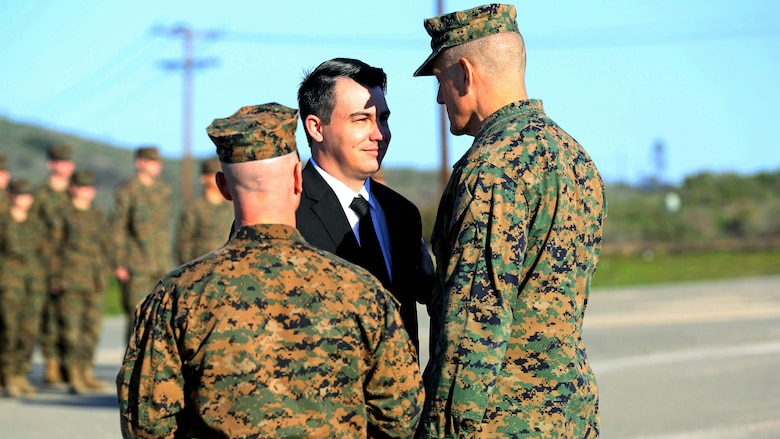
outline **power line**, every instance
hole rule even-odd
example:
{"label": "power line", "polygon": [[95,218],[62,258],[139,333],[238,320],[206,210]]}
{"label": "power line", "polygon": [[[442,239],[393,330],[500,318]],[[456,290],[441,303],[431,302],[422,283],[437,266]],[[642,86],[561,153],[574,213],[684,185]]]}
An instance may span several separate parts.
{"label": "power line", "polygon": [[118,103],[126,102],[133,98],[138,98],[155,90],[152,84],[156,83],[158,88],[165,83],[159,80],[164,77],[159,71],[157,73],[147,77],[145,81],[139,83],[120,96],[112,98],[110,102],[106,103],[99,108],[92,107],[91,113],[84,113],[84,120],[91,120],[93,126],[98,126],[98,122],[105,117],[116,112],[111,109],[116,109]]}
{"label": "power line", "polygon": [[[754,22],[742,27],[732,25],[726,26],[713,22],[711,28],[700,30],[691,30],[689,25],[685,23],[677,25],[667,23],[661,24],[649,23],[641,26],[609,27],[581,30],[554,35],[534,34],[534,50],[596,49],[616,47],[631,47],[691,43],[701,41],[731,40],[750,39],[780,36],[780,27],[772,23],[761,24]],[[227,42],[285,46],[332,46],[369,47],[379,50],[409,50],[418,51],[430,43],[424,34],[413,37],[390,36],[322,35],[231,31],[219,31],[220,41]]]}
{"label": "power line", "polygon": [[536,35],[532,37],[534,50],[556,50],[626,48],[673,45],[712,41],[724,41],[780,37],[780,29],[775,25],[752,25],[745,27],[718,27],[714,29],[703,29],[693,30],[689,28],[677,29],[672,25],[667,24],[663,26],[652,24],[643,28],[631,27],[618,27],[584,30],[553,36]]}
{"label": "power line", "polygon": [[112,88],[123,78],[135,71],[139,63],[146,60],[152,51],[160,47],[160,42],[156,40],[149,40],[139,36],[116,55],[86,78],[64,90],[46,101],[35,109],[36,114],[42,110],[51,111],[56,110],[58,106],[71,102],[73,97],[78,97],[80,101],[99,95]]}
{"label": "power line", "polygon": [[408,48],[419,49],[421,43],[427,43],[424,34],[417,37],[384,36],[328,35],[318,35],[244,32],[240,31],[224,31],[219,33],[223,42],[256,43],[267,45],[286,45],[311,47],[312,46],[334,46],[338,45],[356,47],[364,46],[385,49]]}
{"label": "power line", "polygon": [[27,9],[16,23],[12,26],[7,26],[4,35],[0,34],[0,47],[6,46],[11,38],[15,39],[22,35],[24,31],[30,29],[40,18],[42,12],[48,2],[43,0],[38,2],[38,4],[26,2]]}

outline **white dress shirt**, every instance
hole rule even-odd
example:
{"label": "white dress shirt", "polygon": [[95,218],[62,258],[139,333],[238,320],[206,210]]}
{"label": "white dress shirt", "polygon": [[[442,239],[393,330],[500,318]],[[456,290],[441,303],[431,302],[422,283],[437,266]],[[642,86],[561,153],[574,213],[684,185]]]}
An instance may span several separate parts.
{"label": "white dress shirt", "polygon": [[360,244],[360,237],[358,229],[360,217],[349,207],[354,198],[360,195],[368,201],[376,234],[383,254],[388,274],[392,280],[389,237],[386,218],[381,206],[370,193],[370,179],[365,181],[359,192],[355,193],[352,189],[325,171],[312,159],[310,159],[311,164],[335,193],[357,240]]}

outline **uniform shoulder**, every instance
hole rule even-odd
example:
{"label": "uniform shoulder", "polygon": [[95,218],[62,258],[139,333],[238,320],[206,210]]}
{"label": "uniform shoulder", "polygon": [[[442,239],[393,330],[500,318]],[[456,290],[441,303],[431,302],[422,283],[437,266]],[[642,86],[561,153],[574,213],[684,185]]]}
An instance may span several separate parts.
{"label": "uniform shoulder", "polygon": [[202,280],[214,272],[214,268],[221,260],[225,259],[224,255],[219,254],[220,249],[215,250],[200,256],[192,260],[186,262],[167,273],[161,280],[162,283],[172,285],[181,285],[185,286],[195,284],[198,280]]}
{"label": "uniform shoulder", "polygon": [[341,257],[335,254],[319,248],[305,241],[298,244],[297,250],[304,254],[310,263],[320,266],[319,268],[326,268],[323,272],[335,272],[339,278],[348,279],[352,282],[356,282],[371,288],[375,288],[381,285],[378,281],[368,270]]}
{"label": "uniform shoulder", "polygon": [[116,190],[119,192],[127,191],[133,189],[138,183],[139,185],[138,180],[134,178],[131,178],[126,180],[122,181],[117,185]]}

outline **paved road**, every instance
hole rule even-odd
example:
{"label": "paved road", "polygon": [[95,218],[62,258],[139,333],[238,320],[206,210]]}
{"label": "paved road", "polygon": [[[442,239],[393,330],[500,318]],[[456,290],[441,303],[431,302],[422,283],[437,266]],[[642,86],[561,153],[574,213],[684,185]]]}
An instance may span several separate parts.
{"label": "paved road", "polygon": [[593,296],[585,321],[584,337],[599,385],[602,411],[602,438],[693,439],[780,438],[780,288],[780,276],[736,281],[601,291]]}
{"label": "paved road", "polygon": [[[697,439],[780,438],[780,381],[777,377],[780,369],[780,276],[730,281],[595,291],[591,298],[585,323],[585,341],[599,383],[602,411],[602,437],[608,439]],[[113,391],[89,396],[72,396],[62,389],[45,389],[38,396],[15,400],[0,397],[0,436],[11,439],[56,438],[120,438],[116,401]],[[105,320],[96,372],[101,378],[113,382],[123,351],[121,340],[123,318],[109,318]],[[42,371],[40,356],[36,354],[32,380],[39,384]],[[427,346],[427,321],[423,321],[421,345]]]}

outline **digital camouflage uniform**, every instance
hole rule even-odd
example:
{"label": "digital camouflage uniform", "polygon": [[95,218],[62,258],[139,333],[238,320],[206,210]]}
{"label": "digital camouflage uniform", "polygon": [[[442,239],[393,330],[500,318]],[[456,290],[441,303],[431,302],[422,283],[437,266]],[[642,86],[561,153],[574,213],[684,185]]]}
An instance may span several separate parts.
{"label": "digital camouflage uniform", "polygon": [[130,273],[130,281],[122,285],[123,305],[126,313],[131,316],[135,308],[152,289],[158,280],[169,271],[172,265],[171,249],[172,245],[171,221],[172,213],[170,187],[158,179],[150,186],[144,185],[136,176],[119,187],[116,192],[115,206],[110,217],[110,227],[114,230],[113,235],[114,260],[116,264],[126,267]]}
{"label": "digital camouflage uniform", "polygon": [[[193,202],[183,207],[177,230],[176,243],[176,253],[177,259],[180,264],[190,261],[206,253],[223,245],[226,241],[226,230],[230,230],[234,217],[233,206],[232,202],[222,199],[219,203],[215,204],[209,201],[204,194]],[[204,163],[204,171],[215,172],[219,171],[219,161],[215,159],[216,165],[211,161]]]}
{"label": "digital camouflage uniform", "polygon": [[[189,437],[260,438],[309,437],[316,438],[413,437],[424,397],[416,353],[400,318],[397,302],[368,271],[307,243],[295,226],[283,224],[254,224],[239,228],[224,246],[178,268],[162,279],[155,289],[136,310],[134,330],[117,378],[122,430],[124,437],[157,438]],[[229,118],[215,120],[207,130],[223,163],[238,163],[296,154],[295,133],[299,111],[273,103],[242,108]],[[288,212],[277,212],[271,215],[293,217],[295,208],[287,202]],[[242,221],[256,221],[261,213],[249,213]]]}
{"label": "digital camouflage uniform", "polygon": [[60,289],[59,296],[65,353],[63,358],[64,364],[69,370],[76,368],[83,371],[91,368],[100,333],[104,297],[110,272],[110,265],[108,261],[109,244],[106,229],[107,224],[103,212],[93,206],[87,210],[79,210],[70,203],[63,213],[63,240],[58,254],[61,260],[61,270],[53,281]]}
{"label": "digital camouflage uniform", "polygon": [[227,239],[225,230],[230,230],[233,219],[233,207],[232,203],[225,201],[218,204],[214,204],[201,197],[185,207],[180,218],[176,241],[176,253],[179,263],[184,263],[223,245]]}
{"label": "digital camouflage uniform", "polygon": [[306,243],[295,228],[278,224],[242,227],[225,246],[183,266],[166,276],[136,312],[135,329],[117,380],[124,437],[201,437],[266,438],[297,437],[347,438],[367,437],[367,432],[386,434],[390,437],[411,437],[418,421],[423,397],[417,359],[400,319],[395,301],[368,272]]}
{"label": "digital camouflage uniform", "polygon": [[[579,143],[546,116],[540,100],[522,100],[505,105],[483,120],[471,147],[455,165],[440,202],[431,242],[438,267],[431,306],[431,359],[425,370],[426,400],[420,429],[422,438],[594,438],[599,436],[598,391],[581,336],[584,313],[600,252],[603,222],[606,212],[603,183],[593,161]],[[518,32],[514,6],[491,4],[426,20],[424,25],[432,40],[432,53],[414,75],[432,75],[431,63],[444,49],[502,32]]]}
{"label": "digital camouflage uniform", "polygon": [[8,208],[8,193],[6,189],[4,188],[0,188],[0,213],[5,212]]}
{"label": "digital camouflage uniform", "polygon": [[[592,160],[578,143],[545,115],[541,100],[522,100],[506,105],[484,119],[471,147],[455,165],[441,199],[431,242],[438,267],[431,306],[431,359],[425,371],[426,403],[420,429],[423,437],[534,438],[593,438],[599,435],[598,393],[582,340],[582,322],[601,246],[601,229],[606,210],[603,182]],[[431,38],[432,53],[414,75],[432,75],[432,63],[443,50],[502,32],[518,32],[514,5],[490,4],[425,20],[424,25]]]}
{"label": "digital camouflage uniform", "polygon": [[[30,370],[34,346],[40,333],[42,311],[46,295],[45,271],[41,260],[46,237],[44,223],[30,211],[23,222],[16,221],[12,216],[10,210],[0,213],[0,308],[1,326],[3,327],[0,349],[2,361],[2,371],[7,386],[12,377],[26,377]],[[30,193],[32,189],[27,181],[18,180],[10,185],[28,186],[30,190],[22,189],[22,193]],[[11,192],[17,193],[13,188]]]}
{"label": "digital camouflage uniform", "polygon": [[[62,212],[70,203],[67,190],[57,191],[45,183],[36,189],[34,194],[35,202],[32,214],[38,216],[45,227],[44,263],[46,290],[50,291],[53,277],[60,269],[60,260],[56,256],[57,249],[61,245],[62,235]],[[56,295],[46,294],[42,320],[42,329],[40,339],[43,356],[48,359],[55,359],[59,362],[64,354],[63,350],[62,331],[58,318],[59,314],[59,299]]]}
{"label": "digital camouflage uniform", "polygon": [[605,204],[603,183],[593,162],[580,145],[544,114],[541,100],[513,102],[487,118],[469,150],[454,166],[453,173],[443,195],[431,241],[438,265],[431,314],[432,356],[425,377],[429,398],[423,420],[424,433],[436,438],[460,428],[465,438],[469,431],[477,431],[477,437],[556,437],[574,438],[597,437],[599,429],[598,396],[595,378],[587,360],[581,334],[584,313],[600,250]]}

